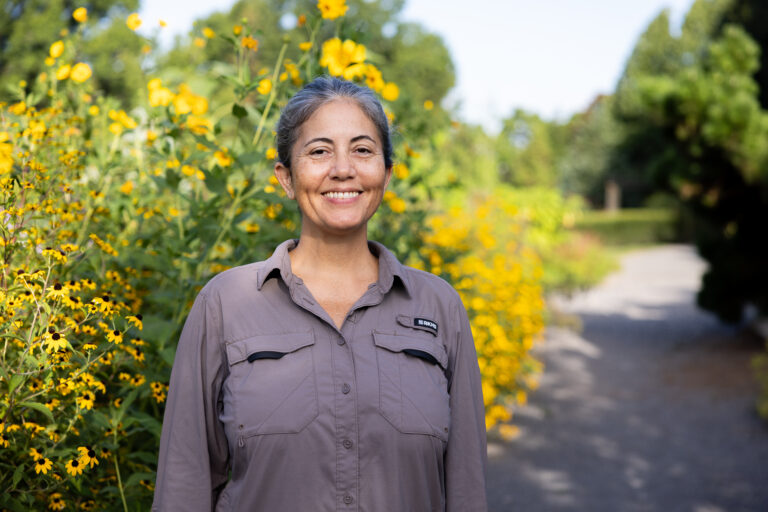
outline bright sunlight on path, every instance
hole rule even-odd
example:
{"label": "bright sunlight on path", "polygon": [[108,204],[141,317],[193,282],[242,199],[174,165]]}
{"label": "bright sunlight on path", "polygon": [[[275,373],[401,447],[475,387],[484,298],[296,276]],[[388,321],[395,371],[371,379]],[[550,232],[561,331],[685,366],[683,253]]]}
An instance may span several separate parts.
{"label": "bright sunlight on path", "polygon": [[758,419],[753,406],[756,390],[749,366],[749,359],[760,347],[760,342],[740,330],[720,324],[714,317],[695,308],[695,295],[704,265],[689,246],[666,246],[629,253],[622,261],[622,269],[593,290],[558,302],[557,309],[580,317],[584,326],[579,333],[561,328],[551,328],[537,355],[546,365],[540,388],[515,418],[522,434],[513,442],[489,439],[489,503],[491,511],[682,512],[768,512],[768,425]]}

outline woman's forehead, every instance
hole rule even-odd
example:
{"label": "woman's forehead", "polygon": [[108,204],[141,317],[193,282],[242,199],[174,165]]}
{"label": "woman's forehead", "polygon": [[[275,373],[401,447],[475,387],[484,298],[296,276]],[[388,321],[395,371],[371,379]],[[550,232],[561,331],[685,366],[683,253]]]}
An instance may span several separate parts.
{"label": "woman's forehead", "polygon": [[374,123],[356,101],[349,99],[335,99],[319,107],[299,128],[298,141],[305,141],[316,138],[326,138],[336,141],[336,139],[345,140],[350,140],[364,134],[381,144],[378,132]]}

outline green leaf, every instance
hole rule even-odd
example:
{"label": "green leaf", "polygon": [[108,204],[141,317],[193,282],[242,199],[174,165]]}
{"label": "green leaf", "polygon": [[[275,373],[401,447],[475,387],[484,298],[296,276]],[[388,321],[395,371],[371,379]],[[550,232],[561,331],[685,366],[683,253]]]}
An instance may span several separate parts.
{"label": "green leaf", "polygon": [[23,463],[18,466],[14,472],[12,480],[12,484],[13,488],[15,488],[23,477],[24,474],[25,464]]}
{"label": "green leaf", "polygon": [[236,103],[232,105],[232,114],[239,119],[240,119],[247,116],[248,114],[247,110],[240,105]]}
{"label": "green leaf", "polygon": [[55,421],[52,412],[44,405],[36,402],[32,402],[24,401],[25,402],[20,402],[20,406],[24,407],[28,407],[44,414],[50,421]]}
{"label": "green leaf", "polygon": [[135,485],[138,485],[141,480],[146,480],[152,482],[154,482],[156,476],[154,473],[140,472],[131,474],[125,481],[124,488],[128,488]]}
{"label": "green leaf", "polygon": [[9,395],[22,383],[24,379],[24,375],[15,374],[11,376],[9,384]]}

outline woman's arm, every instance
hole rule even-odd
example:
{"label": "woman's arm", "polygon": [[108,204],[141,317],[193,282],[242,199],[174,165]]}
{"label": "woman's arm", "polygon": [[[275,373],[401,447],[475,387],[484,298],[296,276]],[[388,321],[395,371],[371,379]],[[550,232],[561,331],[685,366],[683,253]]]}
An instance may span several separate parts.
{"label": "woman's arm", "polygon": [[209,300],[202,291],[198,296],[188,316],[180,338],[173,366],[162,431],[153,512],[192,511],[212,511],[219,491],[228,479],[228,445],[223,428],[218,419],[218,400],[225,367],[221,346],[221,323],[218,311],[209,304]]}
{"label": "woman's arm", "polygon": [[451,414],[451,428],[445,462],[446,474],[446,490],[447,512],[487,512],[487,503],[485,486],[487,457],[485,420],[481,381],[476,352],[467,313],[458,296],[454,316],[458,325],[455,330],[456,344],[449,363],[452,371],[449,382],[449,387]]}

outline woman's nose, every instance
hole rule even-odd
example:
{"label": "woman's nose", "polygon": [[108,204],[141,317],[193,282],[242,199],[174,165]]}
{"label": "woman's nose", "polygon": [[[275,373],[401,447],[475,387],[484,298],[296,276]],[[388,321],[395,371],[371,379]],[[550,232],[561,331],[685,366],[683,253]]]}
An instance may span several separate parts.
{"label": "woman's nose", "polygon": [[339,179],[346,179],[354,176],[355,172],[354,165],[352,160],[347,152],[337,152],[334,159],[330,175],[334,178]]}

